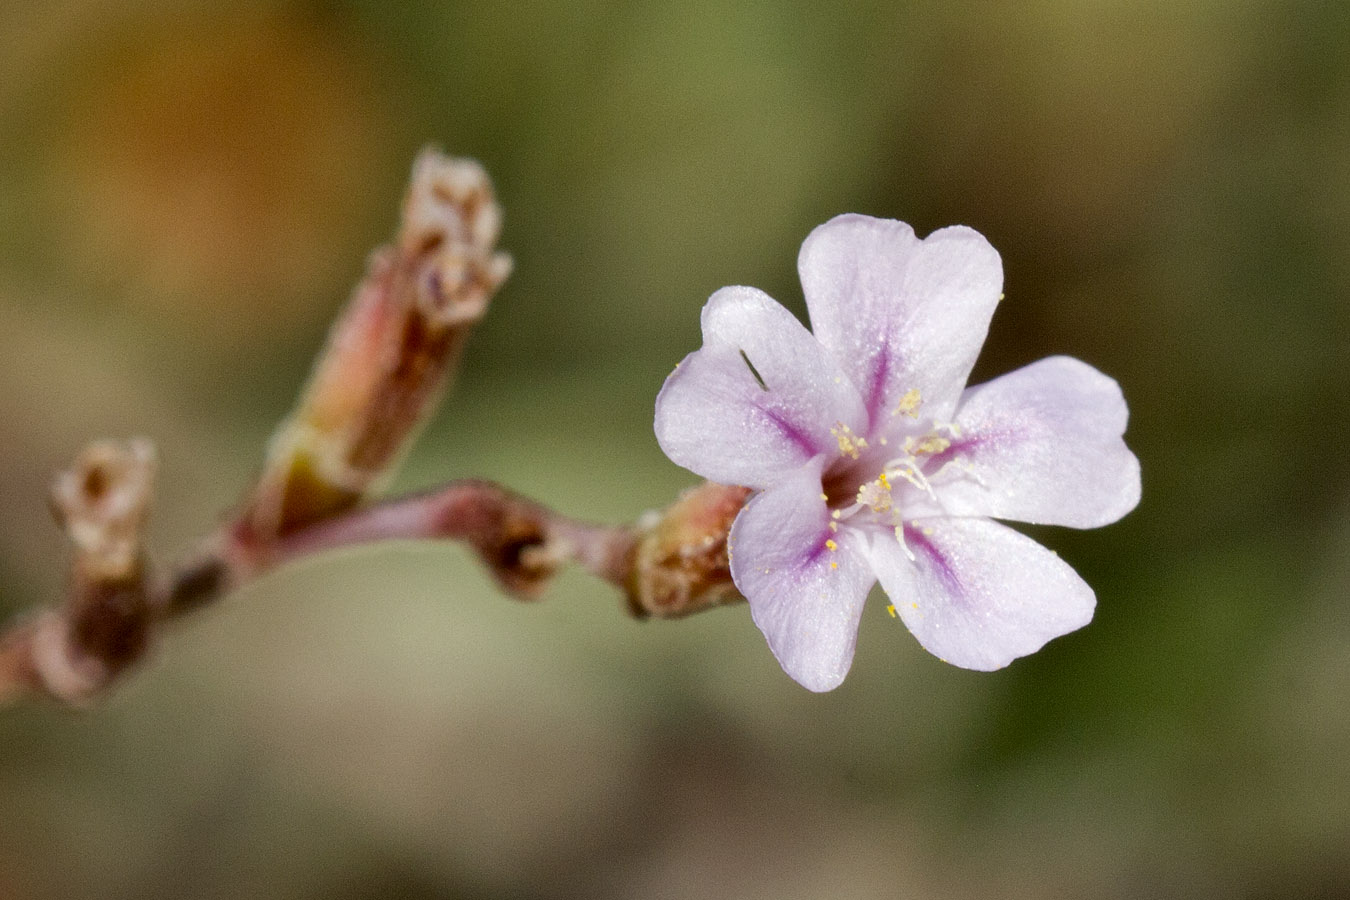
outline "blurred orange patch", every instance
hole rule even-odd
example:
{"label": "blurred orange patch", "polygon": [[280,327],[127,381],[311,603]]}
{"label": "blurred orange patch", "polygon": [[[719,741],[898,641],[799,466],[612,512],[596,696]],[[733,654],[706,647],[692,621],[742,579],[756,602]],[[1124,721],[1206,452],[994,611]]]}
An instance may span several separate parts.
{"label": "blurred orange patch", "polygon": [[135,40],[105,47],[76,73],[66,102],[55,114],[54,147],[45,169],[44,190],[57,210],[71,265],[98,284],[112,278],[130,301],[194,320],[234,344],[265,330],[293,325],[339,302],[363,247],[362,221],[374,205],[390,206],[387,196],[361,197],[363,186],[403,167],[389,158],[387,115],[373,76],[375,65],[329,29],[308,20],[254,14],[250,18],[208,22],[172,20],[135,31]]}

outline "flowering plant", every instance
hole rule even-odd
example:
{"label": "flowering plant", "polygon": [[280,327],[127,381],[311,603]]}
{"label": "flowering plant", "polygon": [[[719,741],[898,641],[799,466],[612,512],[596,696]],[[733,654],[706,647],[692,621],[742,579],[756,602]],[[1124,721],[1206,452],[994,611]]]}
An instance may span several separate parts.
{"label": "flowering plant", "polygon": [[469,545],[507,594],[534,599],[569,561],[622,589],[635,617],[676,618],[744,599],[787,674],[814,691],[837,687],[849,669],[865,597],[878,580],[921,645],[953,664],[995,669],[1090,620],[1095,600],[1091,590],[1059,557],[992,518],[1092,528],[1117,520],[1139,501],[1139,463],[1121,440],[1128,412],[1115,381],[1065,356],[1047,359],[978,387],[963,389],[1001,294],[1001,262],[986,240],[967,228],[947,228],[919,241],[905,224],[849,215],[817,227],[802,246],[799,265],[814,334],[760,290],[736,286],[715,293],[702,312],[704,346],[679,365],[657,398],[656,436],[671,459],[711,480],[632,524],[596,525],[568,517],[492,482],[464,478],[418,494],[381,498],[381,490],[444,390],[470,333],[510,270],[510,258],[495,247],[502,217],[487,172],[477,163],[427,150],[417,159],[395,241],[377,251],[319,357],[310,384],[269,445],[262,471],[238,508],[165,576],[157,575],[143,537],[157,455],[148,440],[94,442],[55,482],[52,505],[74,548],[65,600],[0,629],[0,705],[31,693],[79,706],[99,697],[150,653],[167,622],[201,609],[272,568],[330,550],[384,540],[455,540]]}
{"label": "flowering plant", "polygon": [[811,691],[838,687],[850,668],[865,597],[878,580],[919,644],[948,662],[971,669],[998,669],[1091,620],[1094,592],[1059,556],[993,518],[1085,528],[1113,523],[1137,505],[1140,493],[1139,463],[1122,439],[1128,410],[1115,381],[1072,357],[1050,357],[977,387],[965,386],[1002,291],[1000,256],[979,233],[964,227],[943,228],[920,241],[905,223],[844,214],[815,229],[801,247],[798,265],[813,333],[767,295],[750,287],[727,287],[712,295],[702,313],[703,346],[677,366],[657,398],[655,428],[659,443],[671,460],[710,480],[757,490],[737,516],[727,540],[731,577],[785,672]]}

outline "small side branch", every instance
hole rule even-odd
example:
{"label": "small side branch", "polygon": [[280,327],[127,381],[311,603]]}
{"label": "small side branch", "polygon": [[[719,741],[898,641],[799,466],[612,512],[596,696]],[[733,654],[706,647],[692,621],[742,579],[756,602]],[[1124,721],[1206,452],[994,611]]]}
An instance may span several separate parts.
{"label": "small side branch", "polygon": [[[0,676],[6,676],[19,688],[38,688],[70,704],[81,704],[147,652],[155,610],[148,563],[142,544],[142,532],[150,501],[155,460],[154,447],[143,438],[125,442],[98,442],[84,451],[71,468],[55,478],[52,489],[52,508],[74,546],[70,583],[63,608],[44,612],[18,627],[2,642]],[[16,687],[0,687],[0,697],[16,693]]]}
{"label": "small side branch", "polygon": [[44,695],[71,706],[87,705],[150,654],[162,625],[213,603],[238,587],[274,568],[318,554],[390,540],[451,540],[470,547],[505,591],[521,600],[537,600],[563,565],[571,563],[625,591],[630,613],[639,618],[677,618],[742,599],[732,585],[726,554],[726,535],[747,494],[746,489],[706,483],[688,492],[663,512],[649,514],[637,526],[601,526],[572,519],[489,481],[455,481],[434,490],[365,506],[270,541],[260,542],[249,528],[240,525],[219,534],[196,557],[162,580],[151,580],[138,538],[148,496],[153,453],[145,442],[101,443],[91,448],[55,483],[62,519],[76,547],[66,604],[17,622],[0,637],[0,705],[27,695]]}
{"label": "small side branch", "polygon": [[249,577],[265,569],[329,550],[388,540],[453,540],[469,545],[503,588],[520,599],[536,599],[563,563],[574,562],[619,587],[624,584],[635,539],[631,528],[595,526],[572,520],[488,481],[466,480],[451,483],[430,492],[378,503],[283,537],[255,551],[245,541],[236,544],[232,553],[235,576]]}
{"label": "small side branch", "polygon": [[488,175],[479,163],[425,149],[415,162],[396,240],[372,253],[366,273],[337,322],[294,411],[272,438],[263,470],[238,519],[261,541],[288,534],[358,506],[384,483],[438,404],[471,333],[511,269],[511,257],[495,249],[503,218]]}
{"label": "small side branch", "polygon": [[630,612],[637,617],[675,618],[740,599],[730,577],[725,539],[748,491],[709,483],[692,490],[663,512],[647,514],[636,526],[605,527],[574,520],[488,481],[459,480],[424,494],[371,502],[446,389],[468,336],[510,270],[510,259],[495,248],[502,218],[486,173],[477,163],[425,150],[416,163],[396,240],[373,255],[369,270],[336,324],[297,407],[273,437],[260,475],[234,516],[186,563],[161,580],[154,577],[141,537],[152,494],[155,452],[148,440],[92,444],[53,484],[53,510],[75,549],[65,603],[22,619],[0,635],[0,705],[34,693],[77,707],[100,696],[150,653],[162,624],[210,604],[267,570],[316,554],[384,540],[454,540],[471,547],[506,592],[521,599],[536,599],[563,564],[572,562],[625,591]]}
{"label": "small side branch", "polygon": [[[261,545],[242,527],[163,581],[149,582],[140,561],[126,569],[101,569],[85,547],[78,547],[66,604],[16,624],[0,640],[0,704],[29,693],[44,694],[69,705],[83,705],[106,690],[133,665],[146,657],[161,624],[215,602],[233,589],[278,566],[326,552],[388,540],[454,540],[470,546],[505,590],[521,599],[536,599],[564,563],[574,562],[615,585],[622,586],[630,569],[636,533],[628,527],[601,527],[572,520],[494,484],[477,480],[450,483],[438,490],[363,507]],[[88,454],[57,482],[62,486],[89,472]],[[90,536],[89,518],[67,518],[68,533]],[[125,491],[123,482],[113,482],[110,491]],[[99,445],[99,454],[110,453],[114,445]]]}

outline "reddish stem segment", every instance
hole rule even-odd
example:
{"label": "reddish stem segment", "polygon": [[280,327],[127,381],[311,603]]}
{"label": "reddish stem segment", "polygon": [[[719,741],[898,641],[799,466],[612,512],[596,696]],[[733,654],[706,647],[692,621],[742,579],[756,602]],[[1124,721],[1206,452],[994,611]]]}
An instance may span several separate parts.
{"label": "reddish stem segment", "polygon": [[324,552],[386,540],[457,540],[473,548],[505,590],[526,600],[537,597],[563,562],[573,561],[607,581],[622,586],[631,567],[634,531],[626,527],[607,528],[574,521],[494,484],[483,481],[459,481],[430,492],[366,506],[266,543],[251,543],[249,529],[239,526],[213,542],[214,547],[161,583],[135,579],[136,590],[129,595],[123,582],[92,582],[77,575],[65,607],[19,623],[0,638],[0,704],[29,692],[43,693],[69,704],[80,705],[107,689],[127,669],[144,658],[159,624],[213,602],[230,590],[275,567]]}
{"label": "reddish stem segment", "polygon": [[461,541],[472,547],[502,586],[516,596],[534,599],[563,562],[575,561],[595,575],[622,587],[629,567],[627,560],[634,542],[632,529],[595,526],[572,520],[488,481],[466,480],[451,483],[436,490],[361,508],[276,540],[257,551],[241,547],[252,571],[337,548],[387,540],[446,539]]}

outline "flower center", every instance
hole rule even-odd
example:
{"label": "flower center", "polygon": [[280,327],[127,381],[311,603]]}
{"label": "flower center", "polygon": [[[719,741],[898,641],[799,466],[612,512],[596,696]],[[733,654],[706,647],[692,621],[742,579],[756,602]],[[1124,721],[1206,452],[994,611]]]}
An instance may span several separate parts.
{"label": "flower center", "polygon": [[[919,391],[911,390],[904,394],[893,412],[890,427],[871,441],[854,433],[848,426],[838,422],[831,432],[839,443],[839,458],[827,470],[823,485],[826,501],[831,509],[831,529],[837,531],[839,523],[849,521],[893,529],[897,540],[904,546],[904,515],[922,495],[934,505],[938,502],[931,480],[939,472],[959,460],[950,450],[961,434],[958,425],[918,420]],[[913,421],[895,421],[903,417]]]}
{"label": "flower center", "polygon": [[[904,436],[899,454],[881,463],[879,474],[862,482],[857,488],[851,505],[836,504],[837,518],[846,518],[865,509],[880,513],[890,510],[895,506],[894,491],[901,480],[936,500],[927,472],[935,458],[949,449],[959,429],[953,425],[934,425],[931,430],[921,434]],[[858,471],[869,472],[878,470],[875,461],[870,465],[849,466],[850,478],[846,478],[844,483],[857,483]],[[858,460],[858,451],[840,455]],[[867,449],[866,440],[860,439],[859,449]]]}

